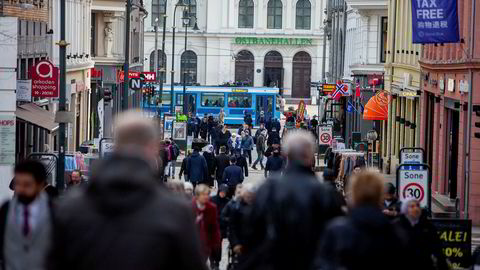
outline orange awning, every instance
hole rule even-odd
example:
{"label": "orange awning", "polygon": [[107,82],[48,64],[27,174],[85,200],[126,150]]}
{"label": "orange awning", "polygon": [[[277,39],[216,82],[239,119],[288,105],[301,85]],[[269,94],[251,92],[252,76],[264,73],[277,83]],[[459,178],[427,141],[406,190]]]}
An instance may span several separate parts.
{"label": "orange awning", "polygon": [[385,91],[381,91],[370,99],[365,106],[363,117],[364,120],[387,120],[388,118],[388,104],[390,103],[391,97],[389,93]]}

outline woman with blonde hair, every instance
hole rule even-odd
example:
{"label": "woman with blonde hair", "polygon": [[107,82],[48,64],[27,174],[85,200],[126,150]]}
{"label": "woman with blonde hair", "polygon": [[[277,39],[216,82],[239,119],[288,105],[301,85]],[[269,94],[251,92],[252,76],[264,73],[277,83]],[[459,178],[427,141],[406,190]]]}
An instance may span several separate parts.
{"label": "woman with blonde hair", "polygon": [[397,258],[405,258],[404,254],[405,250],[401,240],[394,227],[382,212],[384,181],[383,177],[378,173],[370,170],[364,170],[354,175],[348,185],[347,199],[350,210],[347,216],[338,218],[332,221],[327,228],[321,243],[315,269],[345,269],[349,270],[360,269],[378,270],[383,269],[409,269]]}

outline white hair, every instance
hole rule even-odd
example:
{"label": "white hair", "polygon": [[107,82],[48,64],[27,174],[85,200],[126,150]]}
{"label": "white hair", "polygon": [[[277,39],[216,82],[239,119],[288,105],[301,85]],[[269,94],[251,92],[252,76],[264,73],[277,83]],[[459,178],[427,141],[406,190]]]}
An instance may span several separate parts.
{"label": "white hair", "polygon": [[186,182],[182,183],[184,184],[184,189],[187,190],[191,190],[193,193],[193,186],[191,182]]}
{"label": "white hair", "polygon": [[310,132],[300,129],[296,130],[289,131],[283,139],[282,150],[287,157],[304,158],[306,152],[309,150],[314,153],[316,149],[316,145],[314,136]]}

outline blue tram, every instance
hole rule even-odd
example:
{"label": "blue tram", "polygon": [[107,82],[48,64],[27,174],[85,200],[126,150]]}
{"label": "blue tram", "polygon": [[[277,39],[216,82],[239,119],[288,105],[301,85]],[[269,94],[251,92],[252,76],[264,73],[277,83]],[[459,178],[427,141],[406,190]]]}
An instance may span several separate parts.
{"label": "blue tram", "polygon": [[[174,86],[174,98],[173,96],[174,107],[179,106],[183,106],[183,101],[188,99],[188,111],[201,118],[206,114],[212,114],[217,117],[222,108],[225,113],[225,123],[231,125],[243,124],[244,111],[248,111],[251,115],[255,125],[258,125],[260,114],[263,110],[266,119],[271,118],[275,118],[280,119],[280,102],[276,100],[280,97],[278,88],[256,87],[234,87],[212,86],[187,86],[185,97],[183,94],[183,86]],[[167,85],[163,87],[162,101],[160,104],[160,97],[159,86],[157,86],[152,96],[143,99],[143,109],[146,111],[155,112],[170,113],[172,99],[171,94],[171,86]]]}

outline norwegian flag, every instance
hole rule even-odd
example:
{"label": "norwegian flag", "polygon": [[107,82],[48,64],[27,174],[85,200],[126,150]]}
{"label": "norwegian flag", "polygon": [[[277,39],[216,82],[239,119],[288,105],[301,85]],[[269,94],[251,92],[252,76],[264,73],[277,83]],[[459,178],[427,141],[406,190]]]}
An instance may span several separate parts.
{"label": "norwegian flag", "polygon": [[337,101],[344,95],[348,95],[347,94],[345,90],[344,91],[345,85],[340,82],[337,82],[336,89],[332,95],[332,98]]}
{"label": "norwegian flag", "polygon": [[358,98],[362,97],[361,96],[361,90],[359,81],[357,78],[356,85],[356,89],[355,96]]}

